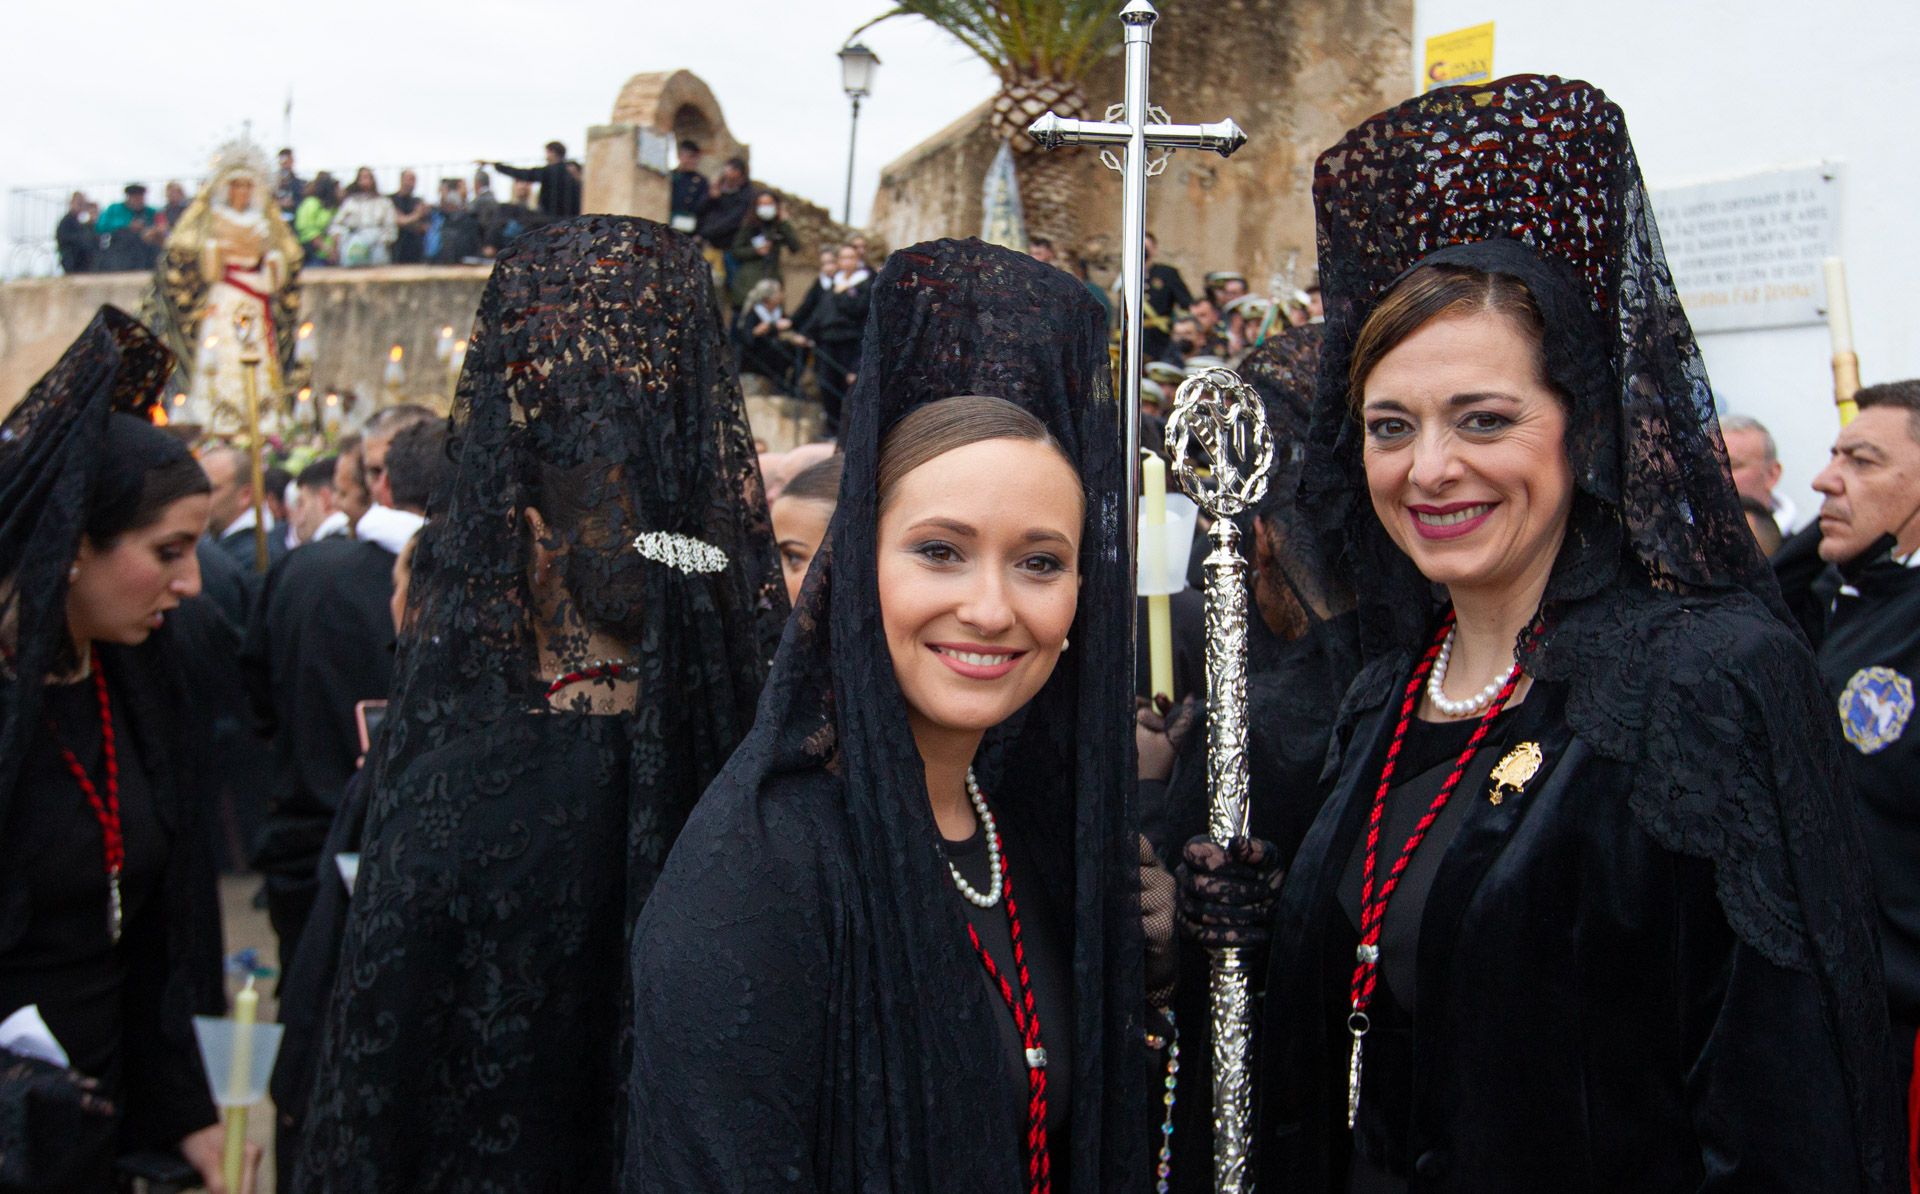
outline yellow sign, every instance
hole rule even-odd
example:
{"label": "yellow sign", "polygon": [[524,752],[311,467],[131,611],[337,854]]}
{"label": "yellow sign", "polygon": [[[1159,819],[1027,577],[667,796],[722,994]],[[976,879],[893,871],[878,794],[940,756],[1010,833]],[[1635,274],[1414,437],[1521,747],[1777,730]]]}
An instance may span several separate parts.
{"label": "yellow sign", "polygon": [[1446,86],[1487,82],[1493,79],[1494,22],[1480,25],[1427,38],[1422,88],[1423,92]]}

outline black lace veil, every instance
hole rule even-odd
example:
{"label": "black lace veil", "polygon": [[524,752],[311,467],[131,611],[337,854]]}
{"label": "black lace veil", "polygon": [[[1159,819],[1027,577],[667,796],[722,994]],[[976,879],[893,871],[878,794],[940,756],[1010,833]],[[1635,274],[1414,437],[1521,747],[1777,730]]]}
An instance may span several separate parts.
{"label": "black lace veil", "polygon": [[[626,645],[625,659],[641,669],[640,706],[633,719],[655,743],[642,757],[641,775],[659,772],[666,749],[689,760],[699,787],[715,773],[747,728],[786,608],[749,428],[724,338],[713,315],[707,270],[693,241],[644,220],[589,216],[535,231],[500,256],[482,301],[451,417],[453,475],[418,543],[376,787],[422,752],[493,719],[542,707],[546,701],[538,654],[541,615],[530,590],[528,507],[541,510],[566,592],[583,629],[611,633]],[[558,642],[564,663],[587,665],[585,633]],[[698,545],[714,549],[716,566],[672,562]],[[644,535],[659,546],[643,556],[634,541]]]}
{"label": "black lace veil", "polygon": [[1605,586],[1628,559],[1661,585],[1690,593],[1743,590],[1782,610],[1777,587],[1747,528],[1731,483],[1704,366],[1665,259],[1621,109],[1589,83],[1516,75],[1482,87],[1440,89],[1367,120],[1319,158],[1314,183],[1326,332],[1304,492],[1334,555],[1359,579],[1363,634],[1370,648],[1409,646],[1424,630],[1435,605],[1430,587],[1390,541],[1370,509],[1360,464],[1362,426],[1350,412],[1347,375],[1356,336],[1375,305],[1401,277],[1422,264],[1453,264],[1513,276],[1528,284],[1544,318],[1549,379],[1569,401],[1567,448],[1578,492],[1568,538],[1549,588],[1549,600],[1585,597]]}
{"label": "black lace veil", "polygon": [[[1068,653],[1028,708],[988,736],[976,769],[1007,837],[1028,844],[1040,866],[1022,882],[1044,886],[1063,921],[1071,911],[1073,1006],[1072,1139],[1052,1141],[1053,1156],[1070,1159],[1073,1191],[1133,1189],[1149,1170],[1139,1034],[1144,1001],[1131,812],[1131,701],[1126,667],[1131,581],[1122,507],[1122,455],[1101,309],[1074,277],[1017,253],[971,240],[922,243],[893,254],[875,282],[859,377],[847,403],[839,504],[784,638],[752,733],[702,802],[701,815],[763,825],[770,805],[795,795],[843,805],[848,870],[861,878],[837,931],[854,955],[834,1012],[857,1038],[835,1049],[854,1074],[841,1089],[863,1112],[853,1156],[845,1156],[844,1189],[1003,1190],[1017,1175],[1018,1140],[997,1115],[970,1116],[965,1129],[936,1112],[966,1105],[996,1105],[1001,1060],[981,1046],[981,1025],[993,1014],[938,843],[919,757],[882,629],[876,576],[877,462],[884,433],[916,406],[957,395],[1004,397],[1039,417],[1079,468],[1087,493],[1079,601]],[[728,914],[731,898],[714,897],[711,909],[670,914],[677,925]],[[776,1080],[811,1103],[819,1076],[788,1075]],[[725,972],[712,981],[752,985],[769,975]],[[730,1180],[754,1185],[753,1162],[743,1157]],[[676,1142],[653,1140],[645,1148],[673,1150]]]}

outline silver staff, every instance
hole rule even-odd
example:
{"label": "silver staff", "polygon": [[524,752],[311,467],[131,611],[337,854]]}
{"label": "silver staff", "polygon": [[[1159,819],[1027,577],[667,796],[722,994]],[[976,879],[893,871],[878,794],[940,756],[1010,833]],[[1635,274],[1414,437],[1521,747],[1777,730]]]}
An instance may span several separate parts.
{"label": "silver staff", "polygon": [[[1238,551],[1239,530],[1233,518],[1263,498],[1276,447],[1259,393],[1228,369],[1216,368],[1186,379],[1177,389],[1165,432],[1172,468],[1182,488],[1211,518],[1212,550],[1204,561],[1210,838],[1223,845],[1248,833],[1247,694],[1246,675],[1248,615],[1247,563]],[[1213,952],[1210,992],[1211,1005],[1215,1189],[1222,1194],[1241,1194],[1251,1188],[1247,1171],[1251,1124],[1251,1048],[1252,1014],[1247,960],[1239,947],[1228,947]]]}
{"label": "silver staff", "polygon": [[[1109,107],[1102,121],[1065,120],[1049,110],[1029,127],[1028,134],[1045,149],[1074,144],[1124,147],[1120,158],[1104,147],[1101,152],[1103,163],[1123,176],[1122,278],[1123,282],[1123,372],[1120,398],[1125,428],[1125,461],[1139,461],[1139,385],[1143,372],[1142,336],[1146,179],[1165,170],[1168,154],[1175,148],[1206,149],[1228,157],[1246,142],[1246,135],[1231,119],[1203,125],[1172,125],[1166,113],[1148,102],[1148,83],[1153,30],[1159,14],[1150,0],[1130,0],[1118,14],[1125,28],[1125,102]],[[1129,471],[1126,513],[1130,534],[1137,533],[1138,468]],[[1150,147],[1166,151],[1149,159]]]}

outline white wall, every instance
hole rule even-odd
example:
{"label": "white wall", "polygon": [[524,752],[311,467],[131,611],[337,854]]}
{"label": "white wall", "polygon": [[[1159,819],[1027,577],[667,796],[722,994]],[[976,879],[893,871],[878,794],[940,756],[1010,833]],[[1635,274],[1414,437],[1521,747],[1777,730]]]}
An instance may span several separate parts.
{"label": "white wall", "polygon": [[[1412,59],[1419,72],[1427,36],[1495,21],[1494,75],[1535,72],[1585,79],[1603,88],[1625,111],[1648,186],[1655,189],[1829,160],[1845,164],[1839,250],[1846,257],[1857,347],[1866,384],[1920,376],[1920,142],[1912,121],[1920,102],[1920,0],[1744,0],[1573,0],[1416,0]],[[1838,428],[1832,405],[1829,345],[1824,326],[1715,333],[1700,339],[1722,408],[1754,415],[1774,430],[1785,468],[1784,488],[1806,519],[1818,504],[1809,486]]]}

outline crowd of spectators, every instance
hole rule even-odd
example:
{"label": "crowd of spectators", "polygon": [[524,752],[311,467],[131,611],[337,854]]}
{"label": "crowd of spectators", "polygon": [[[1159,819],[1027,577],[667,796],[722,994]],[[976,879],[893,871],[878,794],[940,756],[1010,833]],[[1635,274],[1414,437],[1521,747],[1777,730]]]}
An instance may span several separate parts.
{"label": "crowd of spectators", "polygon": [[[273,200],[299,242],[306,266],[358,267],[429,262],[447,264],[486,262],[521,233],[557,218],[580,213],[582,170],[558,141],[547,143],[545,164],[527,168],[478,160],[472,177],[440,177],[436,202],[420,195],[417,171],[402,170],[395,191],[383,193],[371,167],[360,167],[345,187],[330,170],[301,177],[291,148],[280,149],[271,190]],[[167,182],[164,207],[149,206],[145,184],[129,183],[121,199],[103,210],[82,191],[74,191],[54,236],[61,269],[68,274],[152,269],[169,234],[191,201],[181,182]],[[493,171],[510,178],[509,198],[502,203],[493,192]]]}

